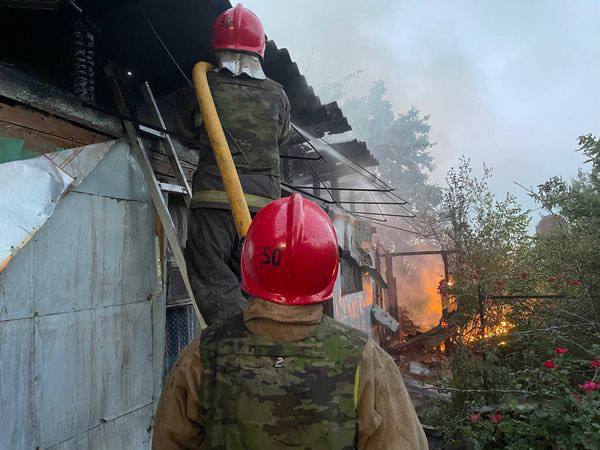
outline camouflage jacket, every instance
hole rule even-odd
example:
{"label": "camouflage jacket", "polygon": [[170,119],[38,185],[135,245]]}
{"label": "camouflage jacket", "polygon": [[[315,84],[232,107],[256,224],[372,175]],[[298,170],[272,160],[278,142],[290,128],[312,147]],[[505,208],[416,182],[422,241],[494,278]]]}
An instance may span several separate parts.
{"label": "camouflage jacket", "polygon": [[[369,338],[363,349],[354,388],[358,393],[356,409],[358,437],[357,450],[426,450],[427,441],[397,366],[392,358]],[[205,379],[206,374],[215,374],[210,371],[205,372],[202,366],[200,353],[206,336],[206,331],[182,351],[165,382],[157,410],[153,428],[152,443],[153,450],[211,449],[205,429],[205,409],[200,400],[204,395],[204,383],[214,383]],[[244,308],[244,325],[255,335],[271,342],[303,341],[313,335],[322,320],[322,304],[293,307],[279,305],[252,298]],[[282,409],[288,408],[288,404],[284,402],[277,406]],[[257,414],[265,411],[262,407],[255,410]],[[286,364],[286,357],[281,364]]]}
{"label": "camouflage jacket", "polygon": [[362,332],[348,327],[326,316],[307,338],[294,342],[274,342],[251,333],[245,325],[242,314],[203,332],[200,354],[204,382],[199,397],[207,448],[214,450],[243,449],[353,450],[356,446],[357,428],[355,383],[358,366],[367,337]]}
{"label": "camouflage jacket", "polygon": [[[212,95],[232,153],[244,191],[247,196],[251,209],[256,210],[265,205],[272,200],[280,197],[280,188],[279,179],[280,171],[279,148],[291,137],[289,101],[281,85],[269,79],[260,80],[251,78],[244,75],[236,77],[226,70],[209,72],[208,77]],[[194,93],[189,89],[185,89],[177,97],[177,129],[195,140],[194,149],[198,151],[199,160],[193,183],[194,196],[191,207],[229,207],[221,179],[206,130],[202,123]]]}

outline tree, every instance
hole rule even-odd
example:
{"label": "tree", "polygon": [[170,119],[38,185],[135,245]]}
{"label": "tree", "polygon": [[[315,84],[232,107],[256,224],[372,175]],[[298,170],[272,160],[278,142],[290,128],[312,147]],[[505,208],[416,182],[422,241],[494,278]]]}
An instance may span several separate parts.
{"label": "tree", "polygon": [[430,116],[421,114],[417,108],[413,107],[403,114],[397,114],[392,103],[386,99],[387,90],[382,80],[373,82],[367,94],[362,97],[347,97],[346,84],[350,81],[359,77],[361,71],[345,76],[341,81],[328,83],[323,87],[321,95],[325,98],[340,102],[357,138],[366,141],[369,148],[380,163],[378,170],[380,176],[397,189],[398,193],[414,204],[425,202],[437,205],[440,199],[440,189],[428,182],[430,172],[434,169],[434,160],[429,151],[433,145],[429,140],[430,126],[428,122]]}
{"label": "tree", "polygon": [[[573,294],[577,296],[577,302],[559,302],[553,315],[547,319],[558,325],[565,325],[564,316],[569,316],[568,323],[579,330],[573,340],[578,341],[582,338],[581,344],[585,346],[590,338],[600,340],[598,333],[600,326],[600,142],[592,134],[579,137],[580,150],[588,157],[586,163],[591,163],[592,167],[589,173],[580,170],[576,178],[568,182],[559,177],[553,177],[539,186],[537,192],[532,192],[531,196],[545,207],[549,213],[564,218],[553,231],[536,237],[536,245],[531,257],[539,262],[545,272],[552,276],[559,276],[573,287],[582,286]],[[596,334],[591,336],[585,332],[596,328]]]}
{"label": "tree", "polygon": [[[451,374],[442,384],[452,392],[450,399],[440,403],[430,419],[442,428],[450,443],[459,448],[562,448],[591,449],[600,446],[600,315],[600,145],[594,136],[580,137],[580,148],[588,157],[593,166],[589,173],[581,171],[575,179],[567,181],[555,176],[530,194],[551,213],[563,217],[552,230],[530,238],[525,233],[523,214],[518,204],[508,196],[503,202],[494,202],[487,191],[485,180],[474,180],[466,163],[449,172],[439,219],[438,235],[462,249],[455,273],[458,282],[452,292],[459,306],[454,322],[457,326],[457,352],[448,360]],[[495,299],[499,295],[523,295],[520,300],[507,302]],[[552,299],[539,299],[536,294],[560,296]],[[496,332],[502,323],[509,324],[502,334]]]}
{"label": "tree", "polygon": [[380,161],[379,172],[384,179],[398,189],[399,193],[413,203],[426,202],[436,204],[439,200],[440,189],[428,182],[429,174],[434,168],[434,160],[429,151],[433,145],[429,140],[430,126],[428,122],[430,115],[423,116],[417,108],[413,107],[404,113],[398,114],[394,112],[392,103],[385,99],[387,90],[383,81],[379,80],[373,83],[366,97],[350,98],[345,101],[343,106],[356,136],[366,141],[376,158]]}

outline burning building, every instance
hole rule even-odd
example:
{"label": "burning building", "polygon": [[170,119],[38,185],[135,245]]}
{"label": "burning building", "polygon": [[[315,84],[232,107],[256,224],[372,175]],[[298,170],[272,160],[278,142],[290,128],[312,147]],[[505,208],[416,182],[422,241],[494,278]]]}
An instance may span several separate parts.
{"label": "burning building", "polygon": [[[173,254],[166,247],[164,234],[129,142],[124,137],[123,120],[133,120],[149,151],[148,156],[159,181],[169,183],[175,177],[155,132],[171,134],[186,179],[190,180],[198,158],[184,139],[172,132],[174,116],[171,94],[186,84],[185,75],[196,61],[212,59],[209,43],[210,26],[218,14],[230,6],[229,1],[177,2],[150,0],[144,2],[40,1],[2,2],[0,12],[3,45],[0,58],[0,160],[3,174],[2,205],[12,213],[1,217],[0,262],[0,405],[10,413],[0,424],[0,433],[7,448],[88,447],[99,441],[112,448],[148,448],[152,418],[164,376],[179,352],[200,330]],[[264,65],[267,76],[282,84],[290,100],[295,136],[282,153],[282,184],[286,193],[299,192],[319,202],[332,216],[343,252],[340,275],[328,313],[369,333],[377,321],[394,328],[394,317],[374,311],[374,305],[382,306],[385,285],[372,244],[373,225],[371,214],[380,203],[401,204],[388,186],[365,169],[378,164],[364,143],[342,135],[351,129],[337,103],[322,105],[286,50],[268,42]],[[117,113],[102,68],[110,60],[116,63],[118,74],[126,88],[130,116]],[[165,192],[181,245],[185,245],[187,218],[185,202],[175,191]],[[139,88],[146,80],[153,89],[167,129],[148,119],[148,106]]]}
{"label": "burning building", "polygon": [[424,243],[416,243],[410,251],[384,252],[382,256],[386,279],[389,288],[386,292],[386,302],[390,311],[398,318],[399,332],[392,334],[384,332],[384,342],[389,352],[395,355],[418,352],[427,352],[440,347],[448,335],[448,319],[455,309],[455,304],[449,293],[449,285],[452,281],[449,270],[448,255],[455,252],[450,250],[420,250]]}

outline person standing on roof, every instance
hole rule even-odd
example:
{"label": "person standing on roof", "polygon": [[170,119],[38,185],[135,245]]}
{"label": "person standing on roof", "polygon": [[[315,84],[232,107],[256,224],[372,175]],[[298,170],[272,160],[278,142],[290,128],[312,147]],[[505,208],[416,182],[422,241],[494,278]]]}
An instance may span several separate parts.
{"label": "person standing on roof", "polygon": [[[207,75],[214,101],[231,150],[250,211],[254,213],[274,199],[281,197],[279,148],[290,138],[290,104],[282,86],[266,77],[261,64],[266,46],[265,35],[261,22],[251,11],[239,4],[219,15],[214,24],[211,40],[217,63],[216,69]],[[202,119],[198,110],[195,95],[188,88],[177,95],[177,128],[195,140],[199,158],[198,166],[193,178],[193,190],[186,253],[188,271],[195,298],[203,315],[208,323],[227,318],[241,311],[245,301],[239,286],[239,269],[240,243],[224,187]]]}
{"label": "person standing on roof", "polygon": [[241,259],[242,288],[251,296],[242,313],[224,322],[209,327],[182,352],[166,380],[158,406],[153,433],[153,450],[208,449],[282,450],[287,449],[335,450],[428,449],[427,441],[398,369],[393,359],[363,333],[324,315],[322,302],[331,298],[339,266],[339,255],[334,227],[326,213],[315,203],[295,195],[274,201],[255,216],[244,242]]}

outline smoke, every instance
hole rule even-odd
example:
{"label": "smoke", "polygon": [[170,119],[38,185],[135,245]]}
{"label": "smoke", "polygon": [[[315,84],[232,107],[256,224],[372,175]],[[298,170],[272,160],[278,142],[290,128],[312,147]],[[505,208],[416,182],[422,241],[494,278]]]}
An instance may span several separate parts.
{"label": "smoke", "polygon": [[347,87],[351,95],[364,95],[372,81],[383,78],[389,90],[389,99],[399,113],[414,105],[431,116],[433,150],[438,167],[432,177],[441,182],[446,170],[456,162],[460,154],[470,156],[476,168],[484,161],[495,170],[491,188],[499,194],[513,190],[525,204],[531,206],[529,199],[513,182],[536,186],[552,175],[573,176],[583,159],[574,152],[577,135],[598,131],[600,112],[593,101],[600,93],[600,48],[597,44],[600,33],[595,18],[599,17],[600,2],[582,0],[577,2],[549,1],[450,2],[439,0],[413,2],[396,0],[346,1],[341,0],[286,2],[271,0],[248,0],[243,3],[254,10],[263,21],[268,35],[282,47],[287,47],[310,83],[318,92],[328,80],[336,80],[357,70],[364,72]]}

